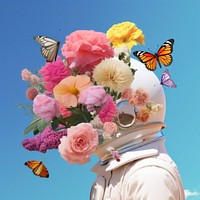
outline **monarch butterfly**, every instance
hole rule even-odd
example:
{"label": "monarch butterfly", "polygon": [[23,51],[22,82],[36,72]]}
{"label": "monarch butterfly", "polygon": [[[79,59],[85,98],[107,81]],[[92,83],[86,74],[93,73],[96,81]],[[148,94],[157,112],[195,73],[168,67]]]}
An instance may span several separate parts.
{"label": "monarch butterfly", "polygon": [[166,87],[176,88],[177,87],[173,80],[172,80],[168,70],[167,68],[163,73],[161,77],[161,80],[160,84],[163,85],[168,86]]}
{"label": "monarch butterfly", "polygon": [[49,173],[46,167],[42,162],[43,161],[30,160],[32,161],[28,161],[24,163],[25,165],[32,169],[33,173],[37,176],[39,176],[43,178],[47,178],[49,177]]}
{"label": "monarch butterfly", "polygon": [[48,37],[44,36],[36,36],[32,38],[34,38],[34,40],[35,40],[42,46],[41,49],[41,53],[44,58],[46,58],[46,62],[52,62],[55,58],[55,61],[58,53],[58,51],[60,44],[60,42],[54,40]]}
{"label": "monarch butterfly", "polygon": [[164,64],[162,65],[167,66],[171,64],[173,59],[171,55],[171,54],[173,51],[173,49],[174,39],[170,39],[168,40],[162,44],[157,53],[153,54],[148,52],[142,51],[137,51],[133,52],[133,55],[137,57],[141,62],[145,64],[146,68],[151,71],[154,71],[156,68],[157,62],[159,65],[161,69],[161,64]]}

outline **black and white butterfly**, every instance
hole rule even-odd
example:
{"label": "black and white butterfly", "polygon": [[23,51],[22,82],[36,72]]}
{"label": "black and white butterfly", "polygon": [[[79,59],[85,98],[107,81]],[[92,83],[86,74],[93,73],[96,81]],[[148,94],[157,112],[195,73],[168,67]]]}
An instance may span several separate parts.
{"label": "black and white butterfly", "polygon": [[60,42],[56,41],[53,39],[46,36],[36,36],[32,38],[37,41],[42,46],[41,49],[41,53],[44,58],[46,58],[46,62],[51,62],[56,59],[58,53],[59,45],[60,47]]}

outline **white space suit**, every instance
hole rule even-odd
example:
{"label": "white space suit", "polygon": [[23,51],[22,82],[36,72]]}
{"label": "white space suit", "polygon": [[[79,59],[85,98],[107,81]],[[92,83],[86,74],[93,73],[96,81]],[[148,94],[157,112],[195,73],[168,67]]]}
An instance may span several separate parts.
{"label": "white space suit", "polygon": [[[184,191],[177,167],[166,151],[164,143],[165,139],[162,133],[162,130],[165,126],[164,122],[165,110],[165,97],[163,89],[158,79],[153,72],[148,71],[140,62],[131,59],[132,68],[137,69],[135,79],[132,85],[133,88],[142,87],[148,90],[152,100],[163,105],[162,109],[158,115],[152,116],[150,122],[142,125],[137,125],[133,124],[131,127],[123,128],[119,131],[119,137],[114,138],[109,141],[104,143],[98,147],[95,153],[100,158],[102,162],[98,162],[91,170],[97,174],[97,178],[92,187],[91,191],[90,200],[185,200]],[[108,150],[112,148],[119,151],[120,157],[120,161],[118,161],[109,156]]]}

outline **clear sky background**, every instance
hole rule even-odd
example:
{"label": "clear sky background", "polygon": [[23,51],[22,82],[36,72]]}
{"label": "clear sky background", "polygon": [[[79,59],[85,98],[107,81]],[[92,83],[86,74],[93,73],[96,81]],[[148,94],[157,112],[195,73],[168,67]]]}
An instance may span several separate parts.
{"label": "clear sky background", "polygon": [[[6,0],[0,2],[0,64],[1,68],[0,79],[0,86],[1,96],[0,100],[1,110],[1,118],[0,122],[1,134],[0,154],[1,158],[0,173],[0,199],[7,200],[17,199],[40,200],[66,200],[70,199],[77,200],[88,200],[90,188],[96,176],[89,169],[99,160],[93,156],[90,163],[82,166],[67,164],[60,156],[56,149],[45,154],[26,151],[21,145],[21,141],[28,136],[23,136],[23,130],[31,121],[31,116],[27,116],[24,110],[16,108],[18,104],[25,104],[29,103],[25,96],[27,85],[21,78],[21,70],[27,68],[33,72],[45,64],[45,60],[40,54],[40,47],[32,38],[37,35],[46,35],[59,41],[63,44],[67,35],[78,29],[85,29],[106,32],[113,24],[125,21],[132,21],[145,33],[145,46],[139,45],[132,50],[150,50],[154,52],[158,50],[158,46],[168,39],[174,38],[175,42],[173,55],[174,61],[169,68],[172,78],[176,83],[178,87],[174,89],[166,88],[167,110],[165,121],[168,127],[164,130],[168,152],[178,165],[184,186],[187,191],[188,200],[195,200],[200,199],[200,130],[200,87],[199,78],[200,66],[199,62],[200,56],[200,0],[187,1],[179,0],[155,0],[149,1],[123,0],[62,0],[58,1],[48,0],[44,1],[38,0],[33,1],[21,0]],[[24,166],[24,162],[32,159],[43,160],[50,172],[50,178],[44,179],[34,176],[29,168]],[[155,72],[160,77],[165,68],[159,69]]]}

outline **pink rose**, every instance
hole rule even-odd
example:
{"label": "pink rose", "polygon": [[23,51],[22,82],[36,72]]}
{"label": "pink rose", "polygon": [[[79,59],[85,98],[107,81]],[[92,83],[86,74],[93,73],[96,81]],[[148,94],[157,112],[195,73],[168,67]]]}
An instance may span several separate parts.
{"label": "pink rose", "polygon": [[88,111],[94,111],[94,106],[99,107],[106,102],[107,98],[107,95],[103,87],[101,86],[91,86],[82,91],[78,100],[78,103],[85,105],[86,105]]}
{"label": "pink rose", "polygon": [[50,121],[55,117],[59,117],[61,115],[60,111],[60,107],[58,103],[55,99],[50,97],[43,94],[40,94],[36,96],[33,101],[33,112],[39,117],[44,119],[49,122]]}
{"label": "pink rose", "polygon": [[109,135],[111,135],[117,132],[117,125],[113,122],[105,122],[103,126],[103,129],[107,132],[111,134]]}
{"label": "pink rose", "polygon": [[93,152],[98,144],[98,135],[96,129],[94,129],[90,123],[82,123],[75,126],[71,126],[73,127],[68,128],[68,135],[61,138],[61,143],[58,147],[58,149],[62,157],[68,162],[72,164],[76,163],[80,164],[84,164],[90,161],[90,156]]}
{"label": "pink rose", "polygon": [[92,73],[94,66],[101,62],[103,59],[113,57],[114,55],[114,51],[110,44],[110,41],[107,39],[106,34],[100,32],[96,32],[92,30],[79,30],[72,33],[68,36],[66,38],[66,42],[63,46],[62,49],[62,55],[66,57],[66,61],[68,65],[72,67],[76,66],[79,71],[79,74],[83,74],[87,71]]}
{"label": "pink rose", "polygon": [[21,73],[22,79],[23,80],[29,82],[30,80],[30,76],[33,74],[27,69],[23,69]]}

